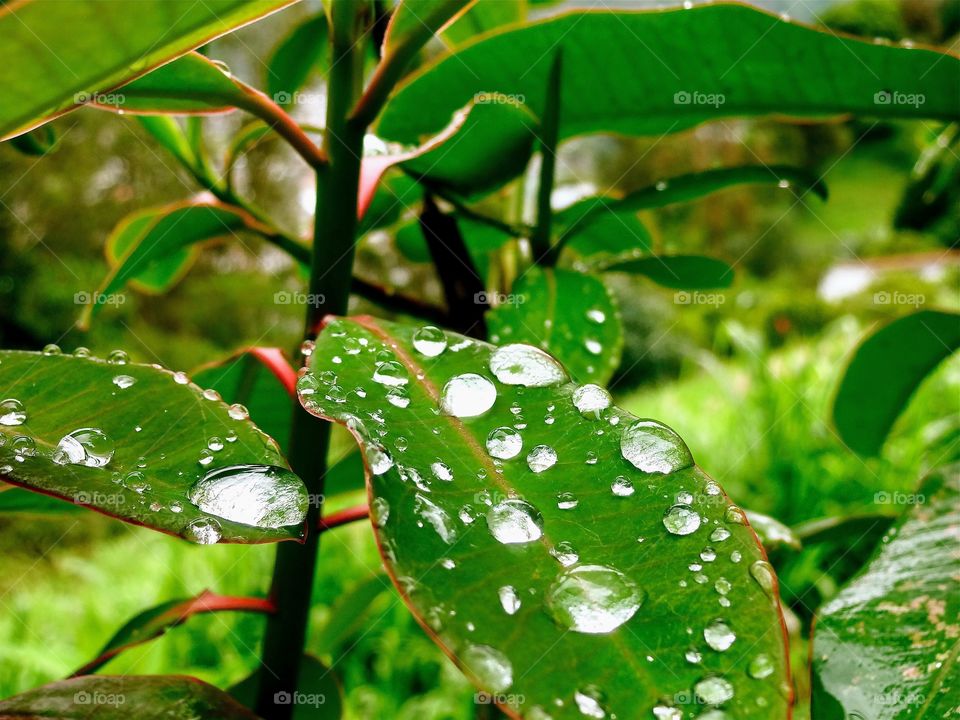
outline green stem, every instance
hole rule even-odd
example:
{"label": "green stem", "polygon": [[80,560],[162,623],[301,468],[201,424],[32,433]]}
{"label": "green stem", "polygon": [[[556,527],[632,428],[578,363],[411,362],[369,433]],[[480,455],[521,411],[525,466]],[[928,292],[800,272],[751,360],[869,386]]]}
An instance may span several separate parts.
{"label": "green stem", "polygon": [[[328,86],[327,120],[324,141],[328,164],[318,168],[315,226],[309,293],[324,299],[316,306],[308,306],[305,319],[305,336],[312,336],[325,314],[345,314],[350,290],[357,223],[357,196],[364,127],[347,122],[347,115],[360,93],[362,78],[363,44],[354,42],[366,18],[367,5],[349,0],[335,0],[332,4],[332,60]],[[269,720],[289,720],[295,706],[274,702],[278,693],[295,693],[307,634],[319,536],[315,530],[322,512],[322,502],[312,503],[306,518],[310,532],[304,544],[282,543],[278,546],[270,594],[278,610],[269,620],[265,631],[256,712]],[[312,498],[322,499],[331,426],[309,415],[295,402],[289,456],[292,469],[303,479]]]}
{"label": "green stem", "polygon": [[555,264],[555,255],[551,247],[551,227],[552,215],[551,196],[554,184],[556,166],[561,95],[562,47],[556,52],[549,72],[547,94],[540,135],[541,163],[537,202],[537,220],[531,240],[531,244],[536,262],[547,265]]}

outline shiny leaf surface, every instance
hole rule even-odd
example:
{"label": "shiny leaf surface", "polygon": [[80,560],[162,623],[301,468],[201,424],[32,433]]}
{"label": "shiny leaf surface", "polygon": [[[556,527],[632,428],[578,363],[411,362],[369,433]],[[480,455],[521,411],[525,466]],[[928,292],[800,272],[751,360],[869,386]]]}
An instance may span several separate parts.
{"label": "shiny leaf surface", "polygon": [[369,318],[328,320],[311,358],[311,372],[299,381],[301,401],[310,412],[345,423],[365,449],[373,524],[386,566],[405,601],[434,639],[477,684],[513,713],[527,717],[582,718],[584,712],[624,718],[662,716],[671,706],[692,714],[714,705],[741,719],[787,717],[786,659],[774,577],[742,513],[694,463],[685,445],[671,430],[653,421],[640,421],[615,407],[600,387],[575,385],[553,358],[529,346],[493,346],[434,329],[403,326]]}
{"label": "shiny leaf surface", "polygon": [[[735,274],[733,268],[724,261],[712,257],[689,255],[650,255],[626,259],[620,258],[613,261],[601,261],[594,264],[587,262],[585,266],[596,271],[611,272],[620,272],[642,275],[662,286],[682,290],[725,288],[732,284]],[[679,298],[677,302],[684,303],[684,299]]]}

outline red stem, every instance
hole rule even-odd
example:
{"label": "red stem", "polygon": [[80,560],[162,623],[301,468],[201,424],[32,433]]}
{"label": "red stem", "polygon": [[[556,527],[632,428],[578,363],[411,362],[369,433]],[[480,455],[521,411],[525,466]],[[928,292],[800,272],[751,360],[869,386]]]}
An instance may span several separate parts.
{"label": "red stem", "polygon": [[348,508],[331,514],[325,517],[320,518],[318,525],[318,532],[322,533],[333,528],[370,517],[369,516],[369,508],[367,504],[357,506]]}

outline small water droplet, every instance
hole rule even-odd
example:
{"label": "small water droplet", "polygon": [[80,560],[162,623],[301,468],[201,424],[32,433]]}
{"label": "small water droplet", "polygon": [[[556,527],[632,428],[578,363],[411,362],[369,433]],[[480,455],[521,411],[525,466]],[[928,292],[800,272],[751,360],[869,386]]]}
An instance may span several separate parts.
{"label": "small water droplet", "polygon": [[42,349],[42,354],[46,356],[54,356],[63,354],[61,348],[57,345],[52,343],[47,345]]}
{"label": "small water droplet", "polygon": [[750,574],[761,587],[768,596],[775,597],[776,583],[775,574],[771,565],[767,561],[759,560],[750,565]]}
{"label": "small water droplet", "polygon": [[275,528],[302,523],[306,516],[308,504],[306,487],[297,475],[282,467],[263,465],[235,465],[215,469],[208,472],[189,489],[188,499],[202,511],[232,521],[261,528]]}
{"label": "small water droplet", "polygon": [[730,537],[731,532],[724,527],[716,527],[713,531],[710,536],[710,540],[713,542],[720,542],[724,541]]}
{"label": "small water droplet", "polygon": [[691,649],[685,652],[685,658],[689,663],[694,664],[699,664],[702,660],[702,654],[695,649]]}
{"label": "small water droplet", "polygon": [[510,585],[499,587],[498,594],[500,603],[504,611],[509,615],[514,615],[520,609],[522,602],[515,588]]}
{"label": "small water droplet", "polygon": [[431,525],[440,538],[448,545],[456,541],[458,536],[458,530],[452,519],[447,512],[434,503],[424,495],[417,493],[415,499],[414,511],[422,523],[426,522]]}
{"label": "small water droplet", "polygon": [[663,517],[663,523],[668,532],[675,535],[688,535],[694,532],[700,527],[701,521],[700,515],[688,505],[676,504],[669,508],[665,513]]}
{"label": "small water droplet", "polygon": [[522,544],[531,542],[540,538],[542,534],[543,518],[539,511],[531,504],[519,499],[508,499],[497,503],[489,508],[486,517],[488,527],[495,539],[504,544]]}
{"label": "small water droplet", "polygon": [[560,625],[580,633],[599,634],[611,632],[631,618],[640,607],[644,599],[644,593],[626,576],[616,569],[601,565],[584,565],[564,571],[548,590],[546,601],[548,612]]}
{"label": "small water droplet", "polygon": [[108,354],[106,359],[109,364],[120,365],[124,365],[128,364],[130,360],[129,356],[125,351],[118,349],[112,351]]}
{"label": "small water droplet", "polygon": [[22,402],[15,398],[8,398],[0,401],[0,425],[9,426],[18,426],[23,424],[27,419],[27,413]]}
{"label": "small water droplet", "polygon": [[306,357],[310,357],[315,350],[316,346],[315,340],[307,339],[302,342],[300,348],[300,352],[302,356]]}
{"label": "small water droplet", "polygon": [[218,391],[209,388],[202,391],[202,396],[206,399],[212,401],[218,401],[222,399]]}
{"label": "small water droplet", "polygon": [[126,389],[131,387],[135,384],[136,380],[135,378],[129,375],[117,375],[112,378],[112,383],[120,389]]}
{"label": "small water droplet", "polygon": [[648,473],[669,474],[690,467],[693,463],[692,456],[683,440],[669,427],[653,420],[639,420],[624,430],[621,439],[621,451],[624,458],[639,470]]}
{"label": "small water droplet", "polygon": [[229,406],[228,413],[229,417],[235,420],[245,420],[249,418],[249,414],[247,408],[240,404],[235,403]]}
{"label": "small water droplet", "polygon": [[602,310],[594,308],[587,311],[586,314],[586,318],[590,321],[596,324],[601,324],[605,322],[606,318],[606,314]]}
{"label": "small water droplet", "polygon": [[208,439],[207,448],[212,451],[217,452],[221,451],[224,447],[224,443],[222,439],[213,435],[212,437]]}
{"label": "small water droplet", "polygon": [[529,469],[535,473],[542,473],[555,465],[557,461],[557,455],[554,449],[547,445],[538,445],[531,450],[526,459]]}
{"label": "small water droplet", "polygon": [[742,510],[738,507],[734,505],[731,505],[726,509],[724,518],[726,522],[736,524],[742,525],[746,524],[746,519]]}
{"label": "small water droplet", "polygon": [[221,525],[215,520],[211,518],[198,518],[189,523],[182,532],[182,536],[187,540],[202,545],[215,544],[222,538]]}
{"label": "small water droplet", "polygon": [[772,675],[775,669],[773,661],[768,655],[761,653],[754,657],[750,662],[748,666],[748,674],[755,679],[763,679]]}
{"label": "small water droplet", "polygon": [[181,503],[175,501],[175,502],[171,503],[170,508],[169,508],[171,512],[178,514],[182,512],[183,507]]}
{"label": "small water droplet", "polygon": [[80,358],[91,358],[91,352],[87,347],[80,346],[75,349],[73,353],[74,356]]}
{"label": "small water droplet", "polygon": [[601,411],[607,409],[611,404],[612,400],[610,394],[603,388],[594,384],[587,384],[579,387],[573,392],[572,399],[574,406],[583,416],[599,418]]}
{"label": "small water droplet", "polygon": [[730,592],[732,588],[732,584],[725,578],[721,577],[716,580],[714,584],[714,587],[717,593],[721,595],[726,595]]}
{"label": "small water droplet", "polygon": [[506,655],[492,647],[485,645],[469,645],[460,652],[460,659],[464,667],[476,680],[479,685],[488,692],[499,693],[509,688],[513,680],[513,670],[510,662]]}
{"label": "small water droplet", "polygon": [[364,456],[372,474],[378,476],[384,474],[393,467],[394,463],[393,459],[387,450],[383,447],[375,443],[370,443],[364,446]]}
{"label": "small water droplet", "polygon": [[373,374],[373,380],[379,384],[391,387],[402,386],[409,383],[409,375],[405,367],[398,362],[391,360],[379,364]]}
{"label": "small water droplet", "polygon": [[708,546],[702,549],[700,553],[700,558],[705,562],[711,562],[715,561],[716,557],[716,550],[712,547]]}
{"label": "small water droplet", "polygon": [[433,474],[437,479],[448,482],[452,481],[454,477],[451,469],[444,463],[438,460],[432,463],[430,467]]}
{"label": "small water droplet", "polygon": [[173,378],[174,382],[181,385],[185,385],[190,381],[186,373],[181,371],[173,373]]}
{"label": "small water droplet", "polygon": [[593,685],[589,685],[574,692],[574,700],[581,715],[599,720],[607,717],[607,713],[604,703],[605,699],[601,690]]}
{"label": "small water droplet", "polygon": [[718,705],[726,702],[732,699],[734,695],[734,689],[732,684],[723,677],[715,675],[705,676],[694,685],[694,690],[697,696],[704,702],[711,705]]}
{"label": "small water droplet", "polygon": [[447,340],[444,332],[439,328],[432,326],[424,326],[417,330],[413,336],[413,345],[415,350],[426,357],[436,357],[443,353],[447,347]]}
{"label": "small water droplet", "polygon": [[615,496],[622,497],[628,497],[634,494],[635,488],[632,482],[626,477],[621,475],[615,478],[611,485],[611,490]]}
{"label": "small water droplet", "polygon": [[723,652],[730,648],[736,639],[736,634],[724,620],[720,619],[716,619],[706,626],[703,632],[704,639],[711,648],[719,652]]}
{"label": "small water droplet", "polygon": [[11,449],[14,454],[14,460],[21,463],[25,461],[25,458],[36,456],[36,444],[33,438],[28,436],[18,435],[13,438],[11,442]]}
{"label": "small water droplet", "polygon": [[511,459],[517,456],[521,451],[523,443],[521,434],[512,428],[508,427],[498,427],[490,432],[486,441],[486,448],[488,452],[492,457],[500,459]]}
{"label": "small water droplet", "polygon": [[588,352],[594,355],[599,355],[603,352],[603,347],[601,343],[595,339],[588,339],[584,341],[584,346]]}
{"label": "small water droplet", "polygon": [[502,384],[528,387],[543,387],[557,385],[567,381],[567,374],[554,358],[542,350],[533,346],[524,344],[511,344],[497,348],[492,354],[489,361],[490,370]]}
{"label": "small water droplet", "polygon": [[480,375],[472,373],[466,373],[451,378],[445,385],[441,393],[440,408],[444,414],[461,418],[479,416],[488,411],[495,403],[497,396],[496,388],[491,381]]}
{"label": "small water droplet", "polygon": [[565,510],[573,509],[577,507],[579,501],[571,492],[562,492],[557,494],[557,505],[558,509]]}
{"label": "small water droplet", "polygon": [[550,554],[564,567],[568,567],[576,564],[579,560],[579,554],[570,542],[566,541],[560,541],[550,550]]}

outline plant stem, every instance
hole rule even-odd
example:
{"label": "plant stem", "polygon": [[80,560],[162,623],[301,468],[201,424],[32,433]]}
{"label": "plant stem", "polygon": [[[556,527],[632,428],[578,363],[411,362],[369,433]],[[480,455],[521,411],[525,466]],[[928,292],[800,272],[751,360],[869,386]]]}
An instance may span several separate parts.
{"label": "plant stem", "polygon": [[561,96],[562,47],[555,53],[549,74],[546,102],[542,120],[540,141],[541,151],[541,163],[537,202],[537,221],[531,240],[535,261],[545,265],[555,265],[555,255],[551,247],[551,225],[552,215],[551,196],[554,184],[559,130],[559,119]]}
{"label": "plant stem", "polygon": [[[309,293],[323,299],[317,306],[308,306],[305,319],[305,335],[310,337],[326,314],[345,314],[351,285],[357,218],[357,196],[364,127],[349,123],[346,117],[359,95],[362,79],[363,45],[355,41],[366,18],[367,4],[344,0],[336,0],[331,4],[332,26],[330,34],[333,52],[328,85],[327,120],[323,143],[329,163],[318,168],[315,224]],[[322,511],[320,501],[310,506],[307,521],[310,531],[304,544],[282,543],[278,546],[270,594],[278,610],[266,623],[256,712],[269,720],[290,720],[295,705],[274,702],[278,693],[295,693],[306,640],[319,538],[316,528]],[[312,417],[295,402],[289,453],[291,468],[303,479],[311,497],[322,498],[331,426]]]}
{"label": "plant stem", "polygon": [[367,518],[369,517],[369,507],[366,504],[348,508],[329,515],[320,519],[317,530],[321,533],[346,524]]}

